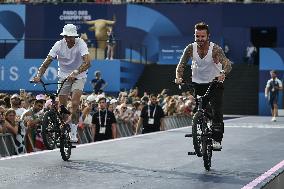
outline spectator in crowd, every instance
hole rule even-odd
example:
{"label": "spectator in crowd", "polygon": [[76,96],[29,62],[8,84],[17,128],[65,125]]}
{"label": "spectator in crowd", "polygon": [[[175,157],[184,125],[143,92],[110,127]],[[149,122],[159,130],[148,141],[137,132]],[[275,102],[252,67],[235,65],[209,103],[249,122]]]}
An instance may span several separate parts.
{"label": "spectator in crowd", "polygon": [[117,102],[119,102],[115,99],[111,99],[108,106],[108,110],[114,113],[115,117],[116,115],[117,114],[118,114],[117,106]]}
{"label": "spectator in crowd", "polygon": [[136,101],[139,101],[140,99],[138,95],[138,88],[137,87],[135,88],[130,90],[128,97],[128,103],[132,103]]}
{"label": "spectator in crowd", "polygon": [[[6,110],[5,115],[5,120],[4,127],[3,127],[7,133],[11,133],[13,135],[15,143],[16,144],[18,153],[23,153],[25,148],[25,139],[24,141],[25,135],[25,127],[23,124],[23,122],[16,119],[16,112],[14,109],[10,108],[11,109]],[[16,155],[16,152],[15,153]]]}
{"label": "spectator in crowd", "polygon": [[95,107],[96,109],[95,105],[96,107],[96,101],[95,103],[96,97],[93,95],[89,95],[86,100],[84,109],[82,111],[82,117],[83,123],[87,126],[91,126],[92,122],[92,116],[96,110]]}
{"label": "spectator in crowd", "polygon": [[16,111],[16,118],[19,119],[26,110],[25,108],[21,108],[20,105],[21,107],[21,100],[19,95],[17,94],[13,94],[10,99],[11,107],[13,109]]}
{"label": "spectator in crowd", "polygon": [[117,118],[123,122],[128,125],[131,123],[131,119],[133,114],[131,110],[132,109],[129,109],[126,103],[122,103],[119,107],[119,112],[117,116]]}
{"label": "spectator in crowd", "polygon": [[6,107],[6,102],[2,99],[0,99],[0,106],[4,107],[5,109]]}
{"label": "spectator in crowd", "polygon": [[30,143],[27,143],[27,152],[31,152],[34,150],[36,142],[37,129],[40,127],[42,115],[43,114],[42,112],[44,105],[44,100],[35,100],[32,107],[23,113],[21,119],[27,129],[27,133],[26,136],[28,140],[26,140]]}
{"label": "spectator in crowd", "polygon": [[11,99],[9,95],[7,95],[2,99],[4,100],[6,104],[5,108],[11,108]]}
{"label": "spectator in crowd", "polygon": [[153,94],[151,94],[150,97],[150,103],[147,105],[143,107],[138,123],[136,127],[136,131],[135,134],[138,134],[139,131],[141,126],[143,125],[142,130],[142,134],[147,133],[154,132],[162,130],[164,130],[163,119],[165,115],[164,116],[164,112],[162,109],[157,103],[157,96]]}
{"label": "spectator in crowd", "polygon": [[125,91],[121,91],[119,94],[118,99],[120,103],[128,103],[128,93]]}
{"label": "spectator in crowd", "polygon": [[5,113],[5,126],[4,124],[6,131],[9,133],[13,133],[11,134],[16,135],[18,132],[18,130],[16,116],[16,111],[13,109],[12,108],[8,109]]}
{"label": "spectator in crowd", "polygon": [[172,99],[165,105],[165,114],[168,116],[172,116],[177,114],[177,109],[176,100],[174,98],[170,98]]}
{"label": "spectator in crowd", "polygon": [[79,121],[79,109],[80,99],[86,81],[87,75],[87,69],[91,66],[90,61],[88,49],[87,45],[82,38],[78,38],[77,29],[75,25],[71,24],[66,24],[63,29],[63,31],[60,35],[64,37],[62,40],[56,42],[50,51],[47,57],[42,64],[38,70],[37,76],[33,78],[34,82],[39,82],[46,70],[53,60],[53,59],[57,58],[59,67],[58,71],[59,81],[61,82],[66,79],[67,79],[62,88],[59,95],[59,101],[61,106],[61,111],[66,111],[66,107],[69,95],[72,91],[71,104],[72,102],[71,111],[70,123],[71,131],[71,142],[78,142],[77,133],[77,129]]}
{"label": "spectator in crowd", "polygon": [[29,108],[29,104],[26,100],[22,99],[20,101],[20,108],[28,109]]}
{"label": "spectator in crowd", "polygon": [[111,27],[109,27],[107,31],[107,55],[106,60],[113,60],[114,56],[114,51],[116,43],[115,37],[113,32],[113,28]]}
{"label": "spectator in crowd", "polygon": [[108,84],[107,83],[103,78],[102,80],[101,72],[99,71],[95,71],[94,76],[95,74],[95,78],[91,81],[93,88],[93,90],[95,94],[99,94],[103,93],[103,92],[105,88]]}
{"label": "spectator in crowd", "polygon": [[131,120],[132,122],[132,126],[134,130],[134,134],[136,131],[136,127],[139,120],[139,118],[141,114],[141,112],[144,106],[140,101],[137,101],[133,102],[133,112]]}
{"label": "spectator in crowd", "polygon": [[104,97],[100,97],[98,100],[98,111],[93,115],[92,120],[93,135],[94,141],[100,141],[105,140],[112,139],[116,138],[117,135],[116,130],[116,121],[115,117],[113,113],[107,110],[106,98]]}
{"label": "spectator in crowd", "polygon": [[143,105],[147,105],[149,102],[149,98],[147,94],[143,94],[145,95],[141,98],[141,102]]}
{"label": "spectator in crowd", "polygon": [[195,42],[188,45],[184,50],[183,54],[180,59],[179,63],[176,70],[176,83],[180,84],[184,80],[183,76],[185,68],[189,60],[192,59],[192,63],[191,67],[192,73],[192,81],[194,84],[196,95],[204,95],[209,86],[213,79],[217,78],[219,82],[218,84],[214,84],[209,95],[209,99],[214,113],[212,121],[212,127],[213,133],[212,138],[214,139],[213,144],[213,148],[216,150],[221,150],[222,148],[221,142],[223,138],[224,129],[223,114],[223,88],[224,90],[223,83],[225,77],[231,70],[231,61],[225,56],[224,52],[221,47],[214,43],[209,41],[210,32],[209,31],[209,26],[203,22],[195,24]]}
{"label": "spectator in crowd", "polygon": [[278,102],[279,90],[280,92],[283,88],[283,86],[281,80],[277,78],[277,73],[275,70],[271,70],[270,72],[271,78],[267,82],[265,90],[265,98],[268,98],[269,102],[270,102],[272,117],[271,121],[276,121],[276,118],[278,114]]}
{"label": "spectator in crowd", "polygon": [[5,108],[2,106],[0,106],[0,133],[4,133],[5,132],[4,129],[5,117],[4,116],[5,112]]}

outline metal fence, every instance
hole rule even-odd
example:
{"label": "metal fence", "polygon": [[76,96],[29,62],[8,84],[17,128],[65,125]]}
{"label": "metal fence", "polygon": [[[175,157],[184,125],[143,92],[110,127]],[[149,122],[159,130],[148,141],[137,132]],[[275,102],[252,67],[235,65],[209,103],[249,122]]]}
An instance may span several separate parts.
{"label": "metal fence", "polygon": [[[7,134],[0,134],[0,153],[1,157],[16,155],[20,154],[19,153],[16,146],[13,135],[9,133],[5,133]],[[165,130],[168,130],[192,125],[191,124],[192,120],[190,117],[186,116],[168,116],[163,119],[165,128]],[[78,129],[78,133],[79,143],[83,144],[85,143],[89,143],[93,142],[92,128],[88,125],[84,125],[83,127],[79,127]],[[131,136],[135,134],[135,128],[133,125],[122,123],[124,122],[118,121],[117,124],[117,136],[118,138],[123,137],[127,137]],[[25,137],[27,141],[25,142],[31,144],[32,144],[31,139],[30,137]],[[33,151],[36,151],[34,146],[32,146]],[[26,153],[26,149],[24,149],[24,153]],[[141,128],[139,133],[140,134],[141,132]]]}

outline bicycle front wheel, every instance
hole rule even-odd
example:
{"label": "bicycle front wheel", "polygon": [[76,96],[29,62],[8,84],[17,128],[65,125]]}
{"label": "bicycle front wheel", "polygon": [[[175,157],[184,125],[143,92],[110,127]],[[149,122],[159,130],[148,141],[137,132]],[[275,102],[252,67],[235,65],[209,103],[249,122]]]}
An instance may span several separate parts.
{"label": "bicycle front wheel", "polygon": [[58,134],[55,130],[59,128],[58,123],[59,125],[58,120],[56,112],[51,110],[51,111],[46,112],[43,117],[42,128],[42,134],[43,142],[45,146],[48,150],[52,150],[55,148],[57,137],[58,139]]}
{"label": "bicycle front wheel", "polygon": [[209,139],[211,138],[205,135],[202,140],[202,144],[203,156],[204,166],[207,171],[209,171],[211,167],[212,150],[213,146],[212,148],[212,139]]}
{"label": "bicycle front wheel", "polygon": [[201,157],[202,155],[202,137],[201,139],[202,133],[202,127],[204,123],[204,117],[202,113],[201,112],[197,112],[194,114],[192,128],[192,132],[193,144],[195,152],[198,157]]}
{"label": "bicycle front wheel", "polygon": [[61,131],[60,144],[60,150],[61,156],[64,161],[68,161],[71,155],[72,144],[70,140],[70,133],[71,129],[69,124],[68,124],[64,125],[64,126]]}

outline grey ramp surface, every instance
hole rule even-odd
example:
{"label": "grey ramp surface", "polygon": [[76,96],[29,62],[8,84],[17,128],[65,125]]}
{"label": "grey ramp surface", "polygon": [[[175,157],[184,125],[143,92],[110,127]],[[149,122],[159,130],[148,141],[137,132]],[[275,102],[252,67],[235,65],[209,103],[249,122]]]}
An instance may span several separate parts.
{"label": "grey ramp surface", "polygon": [[[72,150],[71,161],[67,162],[62,161],[58,150],[30,156],[0,161],[0,188],[19,188],[23,189],[28,188],[77,188],[103,188],[120,188],[118,189],[131,188],[137,189],[146,188],[156,189],[164,188],[168,189],[177,188],[201,189],[205,188],[220,189],[239,189],[247,184],[278,163],[283,160],[284,154],[284,143],[283,139],[284,131],[284,118],[281,125],[281,120],[277,123],[270,123],[270,125],[259,129],[260,122],[266,120],[265,118],[261,119],[257,117],[248,117],[246,122],[246,118],[230,120],[226,122],[225,135],[223,143],[223,151],[213,153],[212,166],[212,170],[208,172],[204,170],[202,158],[187,155],[187,151],[193,151],[192,140],[184,137],[184,133],[191,133],[191,127],[130,138],[117,140],[83,146]],[[271,128],[274,124],[278,124],[276,128]],[[270,121],[268,116],[267,126]],[[242,127],[237,127],[239,123]]]}

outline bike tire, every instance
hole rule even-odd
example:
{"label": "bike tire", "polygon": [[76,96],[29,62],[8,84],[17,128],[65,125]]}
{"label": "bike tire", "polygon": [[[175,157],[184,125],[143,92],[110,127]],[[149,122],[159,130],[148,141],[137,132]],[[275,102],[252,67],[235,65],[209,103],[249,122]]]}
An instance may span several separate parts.
{"label": "bike tire", "polygon": [[64,161],[68,161],[71,155],[72,144],[70,140],[70,135],[71,129],[69,124],[66,124],[62,129],[60,140],[60,150],[61,156]]}
{"label": "bike tire", "polygon": [[202,140],[202,150],[203,155],[204,167],[207,171],[210,171],[211,166],[212,150],[213,146],[212,145],[212,139],[206,135],[205,135]]}
{"label": "bike tire", "polygon": [[192,132],[193,144],[195,152],[198,157],[202,157],[202,143],[201,139],[202,139],[200,135],[201,135],[202,131],[202,126],[204,123],[204,118],[202,113],[200,112],[196,112],[194,115],[192,123]]}
{"label": "bike tire", "polygon": [[59,125],[58,120],[56,112],[51,110],[51,111],[46,112],[43,117],[42,126],[42,134],[43,142],[47,150],[52,150],[54,149],[56,145],[56,141],[58,137],[58,133],[56,131],[57,128],[59,128],[58,123]]}

